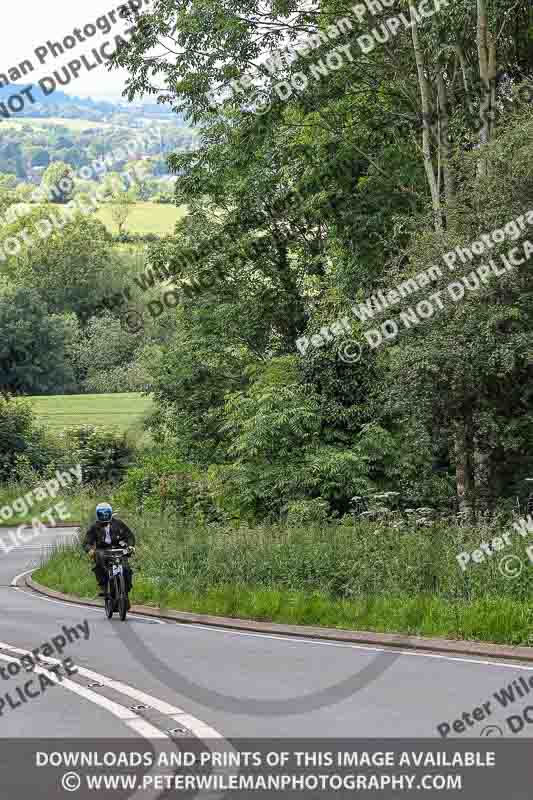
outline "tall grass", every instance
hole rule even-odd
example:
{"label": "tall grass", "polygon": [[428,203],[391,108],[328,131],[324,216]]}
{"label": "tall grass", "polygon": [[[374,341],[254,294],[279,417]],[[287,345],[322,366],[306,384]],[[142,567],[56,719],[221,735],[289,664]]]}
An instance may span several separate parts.
{"label": "tall grass", "polygon": [[[439,524],[431,528],[404,532],[366,523],[349,527],[294,529],[279,527],[224,529],[189,528],[167,518],[143,516],[134,527],[138,540],[133,602],[192,611],[286,622],[487,640],[517,644],[528,642],[533,621],[533,570],[527,564],[518,580],[506,579],[497,568],[498,554],[463,573],[454,557],[462,550],[473,551],[488,534],[481,529],[447,528]],[[60,548],[34,576],[45,585],[85,597],[95,597],[96,587],[85,556],[73,548]],[[526,543],[520,539],[504,552],[524,555]]]}

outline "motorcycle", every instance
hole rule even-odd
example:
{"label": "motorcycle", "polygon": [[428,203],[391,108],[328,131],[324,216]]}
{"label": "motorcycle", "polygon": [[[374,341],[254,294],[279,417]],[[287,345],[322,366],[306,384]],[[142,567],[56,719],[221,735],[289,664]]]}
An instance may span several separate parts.
{"label": "motorcycle", "polygon": [[105,599],[105,609],[107,618],[111,619],[115,611],[118,611],[120,619],[125,621],[129,605],[128,593],[126,587],[125,570],[128,565],[128,559],[132,553],[132,549],[129,546],[117,548],[110,548],[105,551],[106,567],[108,573],[107,588]]}

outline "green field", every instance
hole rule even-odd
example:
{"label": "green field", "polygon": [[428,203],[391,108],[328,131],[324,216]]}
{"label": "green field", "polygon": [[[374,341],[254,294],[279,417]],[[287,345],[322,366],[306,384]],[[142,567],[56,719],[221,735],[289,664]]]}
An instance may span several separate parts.
{"label": "green field", "polygon": [[[186,215],[187,210],[185,206],[179,207],[163,204],[146,202],[135,204],[124,226],[126,231],[133,234],[147,234],[152,233],[162,235],[173,233],[176,222]],[[96,212],[96,217],[105,224],[108,230],[114,234],[118,234],[118,228],[111,216],[112,204],[105,204]]]}
{"label": "green field", "polygon": [[152,407],[152,400],[137,393],[122,393],[118,394],[97,394],[30,397],[33,409],[38,417],[49,430],[59,432],[70,426],[92,425],[111,427],[119,431],[138,430],[141,420]]}

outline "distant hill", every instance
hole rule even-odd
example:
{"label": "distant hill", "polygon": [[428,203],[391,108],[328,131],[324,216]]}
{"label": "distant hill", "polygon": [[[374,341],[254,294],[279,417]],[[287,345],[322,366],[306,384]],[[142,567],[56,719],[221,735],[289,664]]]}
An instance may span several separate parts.
{"label": "distant hill", "polygon": [[12,95],[20,95],[25,88],[32,87],[32,95],[36,101],[33,105],[28,100],[23,110],[17,113],[12,113],[12,119],[35,118],[52,116],[62,116],[64,111],[66,117],[86,118],[94,120],[99,113],[105,114],[124,113],[155,118],[164,118],[181,125],[185,125],[185,115],[172,112],[159,104],[138,102],[130,105],[121,99],[118,103],[101,100],[94,100],[89,97],[82,98],[68,95],[58,89],[51,94],[46,96],[38,84],[18,84],[14,83],[0,88],[0,102],[6,102]]}
{"label": "distant hill", "polygon": [[32,94],[36,100],[35,104],[28,103],[23,111],[13,115],[15,117],[34,116],[33,112],[40,106],[75,106],[79,108],[85,107],[89,110],[93,111],[97,110],[106,113],[110,113],[118,110],[118,106],[105,101],[95,101],[90,98],[81,98],[74,96],[70,96],[59,90],[55,91],[47,97],[37,83],[35,84],[10,84],[0,88],[0,102],[5,102],[13,95],[20,94],[22,90],[32,86]]}

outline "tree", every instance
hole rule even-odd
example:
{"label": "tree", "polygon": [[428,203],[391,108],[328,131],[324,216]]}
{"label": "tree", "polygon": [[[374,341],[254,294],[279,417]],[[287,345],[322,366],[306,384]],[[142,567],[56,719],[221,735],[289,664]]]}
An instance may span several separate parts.
{"label": "tree", "polygon": [[148,383],[148,375],[141,365],[135,363],[145,337],[140,332],[136,334],[124,329],[119,318],[111,311],[91,319],[83,335],[79,337],[75,349],[74,359],[84,390],[90,392],[113,392],[138,391]]}
{"label": "tree", "polygon": [[23,248],[18,255],[10,256],[3,269],[16,286],[38,289],[51,313],[71,312],[93,316],[90,312],[115,278],[114,273],[117,267],[118,257],[113,253],[110,235],[103,224],[92,216],[88,217],[79,213],[64,215],[60,209],[52,210],[37,205],[31,207],[31,213],[0,230],[0,240],[14,236],[22,230],[27,231],[30,238],[37,246]]}
{"label": "tree", "polygon": [[4,216],[10,207],[20,202],[20,197],[15,190],[15,187],[17,182],[15,176],[9,175],[0,175],[0,215]]}
{"label": "tree", "polygon": [[106,200],[110,200],[114,195],[120,192],[126,191],[126,184],[122,176],[117,172],[107,172],[101,183],[101,189],[102,195]]}
{"label": "tree", "polygon": [[[371,25],[386,31],[391,9],[375,7],[365,20],[348,17],[343,34],[352,54],[322,79],[316,64],[327,65],[333,44],[326,35],[332,21],[350,13],[335,0],[267,7],[254,0],[243,10],[215,0],[208,19],[201,0],[182,0],[142,17],[129,44],[117,53],[114,63],[129,69],[128,97],[150,92],[179,112],[187,110],[200,133],[199,151],[170,157],[172,172],[180,175],[175,202],[189,205],[190,217],[178,226],[175,237],[151,249],[151,260],[169,279],[195,279],[199,273],[214,277],[211,287],[193,300],[186,297],[177,312],[177,341],[194,340],[197,357],[186,357],[180,345],[163,357],[158,396],[166,430],[201,430],[217,443],[216,458],[233,468],[237,462],[233,445],[229,447],[220,396],[242,392],[232,407],[235,417],[260,423],[263,398],[250,390],[247,370],[240,391],[232,386],[233,370],[224,369],[222,355],[207,356],[214,337],[221,335],[230,365],[237,356],[249,369],[294,352],[295,338],[313,333],[377,290],[385,291],[442,259],[442,254],[475,240],[482,233],[525,213],[530,202],[530,173],[525,160],[531,145],[531,106],[524,108],[524,76],[531,74],[530,6],[525,2],[450,0],[421,25],[413,1],[400,3],[412,26],[365,53],[357,42]],[[388,349],[370,355],[353,381],[339,381],[340,369],[327,358],[308,358],[290,390],[299,403],[308,388],[321,407],[320,442],[344,441],[349,449],[372,413],[382,453],[369,468],[368,477],[402,485],[402,476],[386,456],[394,439],[401,464],[411,468],[416,459],[405,457],[402,441],[422,441],[420,468],[440,461],[455,483],[457,507],[468,513],[488,507],[491,493],[512,492],[511,472],[532,467],[529,455],[531,407],[524,347],[531,337],[529,274],[524,270],[514,288],[506,282],[411,330]],[[301,37],[313,38],[312,54],[284,59],[278,51]],[[174,52],[153,59],[153,44],[163,38]],[[256,114],[258,92],[271,102],[269,114]],[[265,436],[279,424],[271,413]],[[411,492],[414,484],[409,475],[401,487]],[[354,336],[360,340],[361,326],[355,325]],[[220,388],[217,367],[226,380]],[[425,489],[436,485],[431,474]]]}
{"label": "tree", "polygon": [[74,373],[66,358],[67,330],[63,321],[54,315],[50,315],[42,297],[33,289],[18,289],[7,293],[0,297],[0,391],[4,394],[62,394],[75,389]]}
{"label": "tree", "polygon": [[135,193],[131,190],[127,191],[121,191],[114,194],[112,200],[111,214],[113,221],[117,224],[119,235],[122,235],[125,224],[130,215],[135,202]]}
{"label": "tree", "polygon": [[43,432],[38,426],[29,403],[23,400],[4,396],[0,393],[0,479],[2,483],[16,482],[28,477],[27,466],[34,470],[36,475],[47,467],[55,454],[53,449],[47,441]]}
{"label": "tree", "polygon": [[132,181],[132,187],[135,191],[139,199],[145,201],[149,199],[154,190],[155,186],[154,181],[149,179],[151,174],[152,167],[149,161],[139,161],[128,162],[125,169],[127,173]]}
{"label": "tree", "polygon": [[42,184],[43,188],[48,192],[50,201],[54,203],[65,204],[69,202],[72,197],[73,189],[73,175],[72,168],[66,163],[60,161],[53,163],[48,167],[43,175]]}

